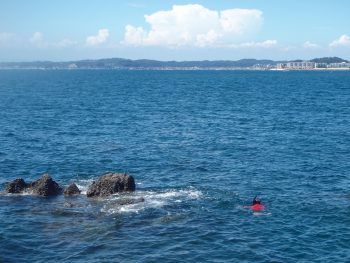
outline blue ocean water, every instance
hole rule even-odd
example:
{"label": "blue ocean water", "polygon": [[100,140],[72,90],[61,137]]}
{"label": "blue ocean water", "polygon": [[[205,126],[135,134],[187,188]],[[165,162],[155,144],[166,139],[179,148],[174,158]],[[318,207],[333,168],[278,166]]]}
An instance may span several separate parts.
{"label": "blue ocean water", "polygon": [[[63,187],[75,181],[84,193],[92,180],[107,171],[127,172],[134,176],[138,190],[127,198],[144,197],[146,202],[121,206],[118,202],[125,195],[118,195],[104,199],[87,199],[85,195],[72,198],[59,197],[44,198],[27,195],[0,195],[0,262],[350,262],[350,72],[170,71],[121,71],[105,70],[43,71],[0,71],[0,183],[2,191],[8,181],[21,177],[29,181],[34,180],[47,171]],[[249,204],[257,193],[268,209],[260,214],[241,207]],[[65,206],[68,201],[73,207]]]}

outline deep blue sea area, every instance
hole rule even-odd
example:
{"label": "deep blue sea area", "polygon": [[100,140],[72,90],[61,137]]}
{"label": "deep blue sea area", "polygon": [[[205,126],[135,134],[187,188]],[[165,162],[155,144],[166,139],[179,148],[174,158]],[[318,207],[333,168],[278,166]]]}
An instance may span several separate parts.
{"label": "deep blue sea area", "polygon": [[[127,172],[136,179],[137,192],[125,196],[129,198],[144,198],[145,202],[122,206],[118,201],[126,195],[117,195],[103,199],[89,199],[85,196],[44,198],[27,194],[13,195],[0,193],[0,262],[43,262],[287,262],[350,262],[350,72],[202,71],[171,71],[55,70],[50,71],[30,70],[2,70],[0,74],[0,191],[4,190],[7,182],[20,177],[31,182],[47,172],[63,187],[74,181],[84,193],[93,180],[108,171]],[[258,214],[241,207],[249,204],[257,193],[268,209]]]}

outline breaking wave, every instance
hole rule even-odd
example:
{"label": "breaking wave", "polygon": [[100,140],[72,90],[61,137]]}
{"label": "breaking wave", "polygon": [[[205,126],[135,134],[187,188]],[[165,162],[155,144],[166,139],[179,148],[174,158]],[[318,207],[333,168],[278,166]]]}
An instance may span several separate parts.
{"label": "breaking wave", "polygon": [[93,182],[95,180],[91,179],[81,179],[75,182],[75,183],[81,192],[81,194],[86,195],[88,188]]}
{"label": "breaking wave", "polygon": [[125,213],[138,213],[143,210],[155,208],[163,208],[166,206],[184,202],[187,201],[199,199],[203,196],[202,192],[193,188],[192,188],[178,190],[174,189],[158,191],[146,190],[148,191],[139,190],[134,193],[125,195],[113,195],[112,197],[108,198],[106,204],[102,207],[101,211],[108,214]]}

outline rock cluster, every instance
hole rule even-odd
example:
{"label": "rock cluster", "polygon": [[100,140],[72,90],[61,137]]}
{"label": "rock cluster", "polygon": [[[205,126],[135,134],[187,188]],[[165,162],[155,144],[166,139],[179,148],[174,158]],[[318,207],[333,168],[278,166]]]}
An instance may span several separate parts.
{"label": "rock cluster", "polygon": [[27,191],[31,192],[36,195],[43,196],[53,196],[58,195],[62,193],[62,188],[49,176],[50,175],[46,173],[42,175],[42,177],[35,181],[30,183],[26,183],[22,178],[16,179],[13,181],[7,184],[5,191],[5,192],[10,193],[21,193],[25,191]]}
{"label": "rock cluster", "polygon": [[[5,190],[6,193],[23,193],[24,191],[31,192],[36,195],[43,196],[55,196],[64,193],[65,196],[77,195],[81,192],[75,183],[70,185],[64,190],[51,178],[49,174],[45,173],[42,177],[35,181],[30,183],[26,183],[22,178],[16,179],[8,183]],[[133,177],[125,173],[108,173],[98,178],[98,180],[94,181],[87,191],[87,197],[106,197],[113,194],[123,192],[128,192],[135,191],[135,182]]]}

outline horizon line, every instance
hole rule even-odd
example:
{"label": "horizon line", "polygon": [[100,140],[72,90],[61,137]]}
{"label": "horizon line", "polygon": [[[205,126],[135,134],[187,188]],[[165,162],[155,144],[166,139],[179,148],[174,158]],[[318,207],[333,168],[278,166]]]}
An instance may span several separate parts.
{"label": "horizon line", "polygon": [[258,61],[267,60],[275,62],[283,62],[304,61],[310,61],[316,59],[335,58],[339,58],[346,61],[350,61],[350,59],[346,59],[336,56],[328,57],[330,56],[326,56],[324,57],[317,57],[310,59],[303,59],[299,58],[295,59],[278,59],[278,60],[266,58],[259,59],[257,58],[251,58],[229,59],[216,59],[208,60],[210,59],[194,60],[163,60],[159,59],[143,58],[139,58],[135,59],[119,57],[114,57],[94,58],[96,59],[90,58],[81,59],[69,60],[31,60],[25,61],[27,60],[15,61],[0,61],[0,63],[27,63],[42,62],[63,63],[73,62],[88,61],[95,61],[102,60],[117,59],[134,61],[145,60],[163,62],[202,62],[207,61],[211,62],[218,61],[229,61],[252,60],[256,60]]}

